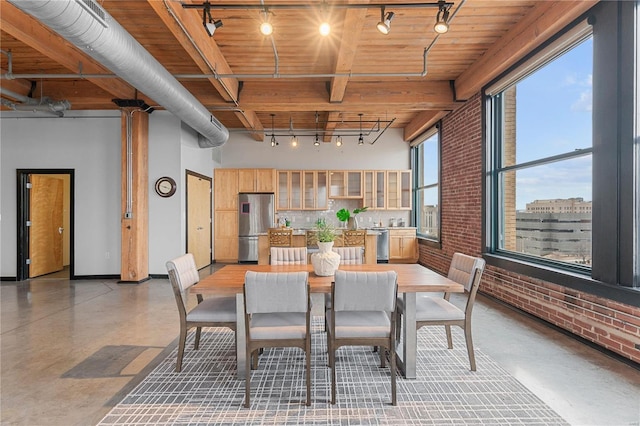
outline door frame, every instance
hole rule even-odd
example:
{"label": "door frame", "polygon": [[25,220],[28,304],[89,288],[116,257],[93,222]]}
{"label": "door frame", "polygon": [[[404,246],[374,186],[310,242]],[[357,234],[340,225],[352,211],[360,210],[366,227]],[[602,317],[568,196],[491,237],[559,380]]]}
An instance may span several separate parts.
{"label": "door frame", "polygon": [[185,232],[186,236],[185,241],[185,254],[189,249],[189,225],[188,221],[189,203],[188,176],[193,176],[208,181],[210,189],[209,196],[209,229],[208,233],[209,239],[209,265],[213,264],[213,234],[212,230],[213,222],[213,211],[212,207],[213,187],[213,181],[212,177],[206,176],[196,172],[186,169],[185,170]]}
{"label": "door frame", "polygon": [[21,281],[29,279],[29,266],[26,262],[29,255],[29,230],[27,223],[30,216],[30,199],[26,184],[30,174],[40,174],[44,175],[51,174],[65,174],[69,175],[69,206],[62,206],[69,208],[69,276],[70,280],[75,280],[74,255],[74,207],[75,203],[74,198],[74,183],[75,169],[16,169],[17,199],[17,259],[16,280]]}

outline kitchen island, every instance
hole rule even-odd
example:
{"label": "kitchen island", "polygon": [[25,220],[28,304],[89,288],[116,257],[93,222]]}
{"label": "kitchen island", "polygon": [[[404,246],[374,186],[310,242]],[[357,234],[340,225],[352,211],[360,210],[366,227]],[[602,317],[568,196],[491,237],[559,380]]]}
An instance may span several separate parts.
{"label": "kitchen island", "polygon": [[[365,240],[365,245],[364,264],[377,264],[377,240],[378,232],[371,230],[367,230],[367,234]],[[269,243],[267,234],[263,234],[258,236],[258,264],[265,265],[269,264]],[[293,233],[292,244],[293,247],[306,247],[306,231],[303,229],[295,229]],[[334,247],[338,247],[342,246],[341,230],[336,230],[337,235],[334,243]]]}

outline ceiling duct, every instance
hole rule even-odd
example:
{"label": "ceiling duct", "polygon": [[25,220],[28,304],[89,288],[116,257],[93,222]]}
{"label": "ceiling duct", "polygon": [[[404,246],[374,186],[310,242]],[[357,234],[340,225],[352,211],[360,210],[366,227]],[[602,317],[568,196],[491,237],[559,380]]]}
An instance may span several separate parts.
{"label": "ceiling duct", "polygon": [[[124,80],[171,112],[199,133],[198,142],[201,148],[221,146],[228,140],[229,134],[228,129],[224,126],[187,90],[138,42],[94,0],[7,0],[19,9],[33,16]],[[103,19],[96,19],[97,11]]]}

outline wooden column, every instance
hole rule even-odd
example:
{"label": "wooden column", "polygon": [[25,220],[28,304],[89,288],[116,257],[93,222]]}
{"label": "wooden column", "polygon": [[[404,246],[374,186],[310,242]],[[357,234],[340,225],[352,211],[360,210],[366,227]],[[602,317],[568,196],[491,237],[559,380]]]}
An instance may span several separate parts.
{"label": "wooden column", "polygon": [[[148,279],[148,134],[148,114],[137,110],[124,109],[122,113],[121,170],[121,282],[139,283]],[[130,145],[128,141],[128,131],[130,135]]]}

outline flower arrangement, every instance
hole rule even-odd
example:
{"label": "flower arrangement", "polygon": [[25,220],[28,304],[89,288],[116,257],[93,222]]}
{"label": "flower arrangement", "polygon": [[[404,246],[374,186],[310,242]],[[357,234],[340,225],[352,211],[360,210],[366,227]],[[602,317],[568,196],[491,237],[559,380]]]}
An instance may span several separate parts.
{"label": "flower arrangement", "polygon": [[326,222],[325,218],[319,218],[316,222],[317,238],[318,242],[333,242],[335,238],[335,232],[332,226]]}

